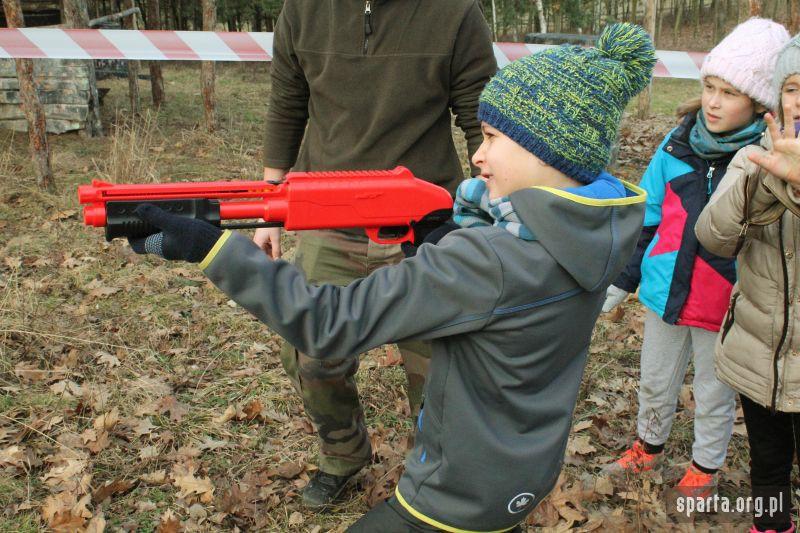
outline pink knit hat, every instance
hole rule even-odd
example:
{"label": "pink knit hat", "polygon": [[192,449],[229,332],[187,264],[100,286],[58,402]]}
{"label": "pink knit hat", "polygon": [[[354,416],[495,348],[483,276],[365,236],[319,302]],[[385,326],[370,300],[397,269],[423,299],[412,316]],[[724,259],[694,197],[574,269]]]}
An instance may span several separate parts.
{"label": "pink knit hat", "polygon": [[772,80],[778,54],[783,47],[790,39],[790,35],[782,25],[770,20],[761,18],[752,18],[733,29],[706,57],[701,69],[701,79],[710,76],[718,77],[772,110],[778,105],[776,95],[772,89]]}

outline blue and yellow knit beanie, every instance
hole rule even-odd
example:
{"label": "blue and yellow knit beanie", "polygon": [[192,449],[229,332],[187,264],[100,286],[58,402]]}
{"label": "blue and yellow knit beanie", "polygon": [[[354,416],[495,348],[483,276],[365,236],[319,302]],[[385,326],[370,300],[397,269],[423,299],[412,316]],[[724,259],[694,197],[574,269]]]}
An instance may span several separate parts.
{"label": "blue and yellow knit beanie", "polygon": [[607,165],[623,111],[628,101],[649,84],[656,59],[653,42],[643,28],[633,24],[621,23],[606,27],[594,48],[585,49],[574,45],[565,45],[540,52],[513,62],[500,70],[489,82],[480,96],[478,118],[499,130],[549,165],[583,183],[591,183]]}

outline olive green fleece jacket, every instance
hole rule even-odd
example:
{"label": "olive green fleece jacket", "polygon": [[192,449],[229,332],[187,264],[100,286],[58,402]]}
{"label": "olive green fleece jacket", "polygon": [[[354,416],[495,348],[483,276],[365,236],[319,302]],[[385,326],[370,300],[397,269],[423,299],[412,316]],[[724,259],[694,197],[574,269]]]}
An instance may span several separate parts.
{"label": "olive green fleece jacket", "polygon": [[444,186],[452,193],[464,176],[451,133],[451,109],[457,125],[465,132],[470,156],[481,143],[480,123],[477,119],[478,98],[485,84],[496,71],[490,32],[477,0],[287,0],[275,26],[271,75],[272,85],[267,116],[264,149],[264,166],[302,171],[386,169],[402,164],[420,178]]}

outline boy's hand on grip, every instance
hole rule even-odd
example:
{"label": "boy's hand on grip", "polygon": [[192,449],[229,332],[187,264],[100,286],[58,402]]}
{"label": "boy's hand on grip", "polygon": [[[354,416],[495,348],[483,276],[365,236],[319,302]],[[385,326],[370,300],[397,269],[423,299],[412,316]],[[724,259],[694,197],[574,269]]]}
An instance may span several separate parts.
{"label": "boy's hand on grip", "polygon": [[437,244],[445,235],[461,227],[451,220],[448,220],[443,223],[436,223],[435,225],[427,224],[424,219],[417,223],[411,225],[414,231],[414,243],[407,242],[401,243],[401,249],[406,257],[411,257],[415,255],[419,246],[424,243]]}
{"label": "boy's hand on grip", "polygon": [[129,243],[135,252],[141,254],[154,254],[168,260],[180,260],[196,263],[201,262],[211,250],[222,234],[221,230],[217,227],[204,221],[173,215],[152,204],[142,204],[133,211],[141,219],[162,231],[143,238],[129,238]]}

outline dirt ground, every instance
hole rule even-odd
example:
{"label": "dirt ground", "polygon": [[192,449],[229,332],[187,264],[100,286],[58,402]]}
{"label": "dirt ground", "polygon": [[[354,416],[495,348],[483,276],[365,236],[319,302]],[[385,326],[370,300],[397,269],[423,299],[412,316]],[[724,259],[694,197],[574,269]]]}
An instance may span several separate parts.
{"label": "dirt ground", "polygon": [[[208,531],[342,531],[367,509],[390,494],[402,470],[402,461],[413,428],[404,394],[404,376],[396,349],[390,346],[364,355],[358,378],[374,451],[373,463],[354,479],[340,504],[324,515],[307,512],[299,505],[299,493],[314,471],[315,439],[300,402],[283,373],[278,358],[280,339],[214,288],[193,265],[166,262],[135,255],[124,241],[105,242],[99,230],[83,227],[75,187],[96,178],[120,182],[259,178],[260,136],[270,87],[265,65],[224,65],[218,72],[219,132],[204,133],[198,67],[170,65],[166,68],[167,106],[156,114],[145,100],[141,117],[129,117],[126,80],[100,82],[111,89],[103,107],[107,138],[90,140],[74,133],[51,138],[58,193],[41,193],[33,182],[25,135],[0,131],[0,507],[0,531]],[[666,517],[663,490],[678,479],[690,459],[693,401],[689,378],[682,391],[664,470],[650,476],[616,483],[599,475],[600,467],[614,459],[633,439],[643,310],[634,299],[597,324],[576,413],[564,471],[554,491],[528,520],[529,530],[565,531],[734,530],[734,524],[714,525],[716,516],[703,523],[675,525]],[[696,82],[657,80],[654,86],[654,117],[643,121],[624,119],[616,174],[636,183],[659,141],[675,122],[671,114],[677,102],[696,93]],[[747,448],[740,416],[722,477],[723,494],[747,495]],[[284,248],[291,257],[293,236],[285,238]],[[142,81],[142,95],[149,98],[148,83]]]}

